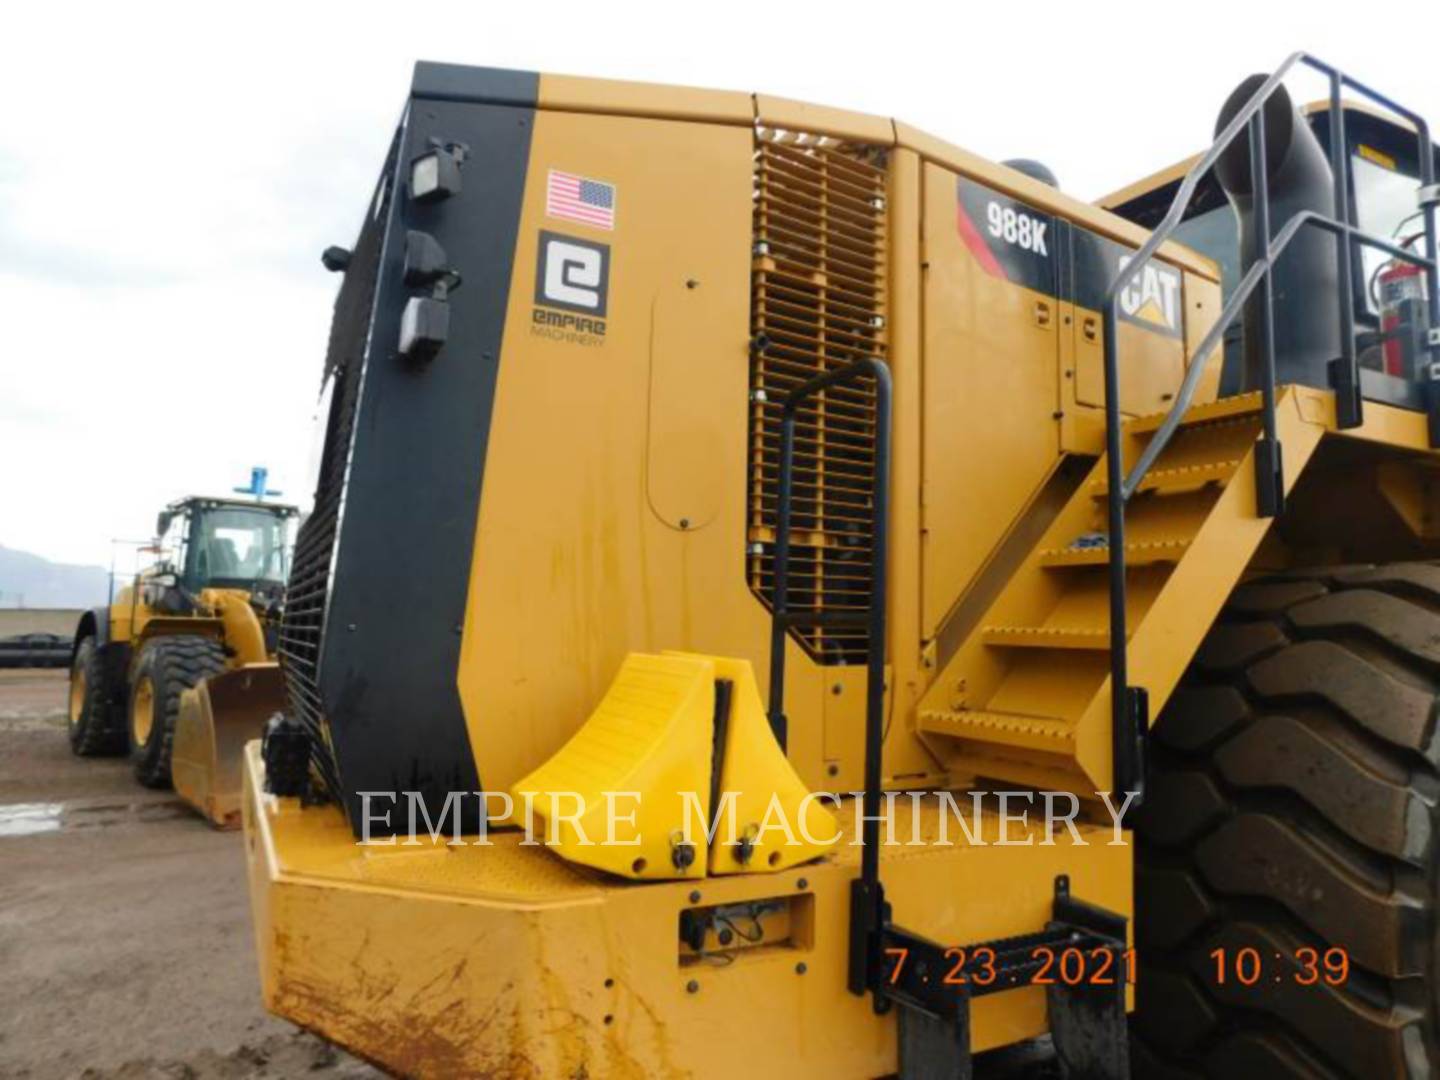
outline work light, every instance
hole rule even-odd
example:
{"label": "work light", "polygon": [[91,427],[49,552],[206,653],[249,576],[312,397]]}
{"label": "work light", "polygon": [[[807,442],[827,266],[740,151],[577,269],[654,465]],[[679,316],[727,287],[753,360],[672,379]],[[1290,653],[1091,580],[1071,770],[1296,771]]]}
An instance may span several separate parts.
{"label": "work light", "polygon": [[399,352],[405,359],[419,363],[429,363],[444,345],[448,337],[449,309],[446,301],[417,296],[409,299],[402,313],[399,341]]}
{"label": "work light", "polygon": [[412,196],[416,201],[424,203],[442,200],[459,192],[461,188],[460,167],[456,155],[446,148],[435,147],[412,161],[410,183]]}

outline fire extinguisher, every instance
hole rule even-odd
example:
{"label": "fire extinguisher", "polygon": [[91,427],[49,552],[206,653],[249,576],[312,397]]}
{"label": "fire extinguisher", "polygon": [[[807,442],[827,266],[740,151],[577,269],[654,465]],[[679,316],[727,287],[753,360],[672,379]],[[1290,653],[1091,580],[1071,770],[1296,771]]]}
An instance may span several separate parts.
{"label": "fire extinguisher", "polygon": [[1404,334],[1399,332],[1405,323],[1414,319],[1422,312],[1426,295],[1423,268],[1395,258],[1383,268],[1378,279],[1379,289],[1381,330],[1384,337],[1384,369],[1386,373],[1411,379],[1413,373],[1406,370],[1407,344]]}

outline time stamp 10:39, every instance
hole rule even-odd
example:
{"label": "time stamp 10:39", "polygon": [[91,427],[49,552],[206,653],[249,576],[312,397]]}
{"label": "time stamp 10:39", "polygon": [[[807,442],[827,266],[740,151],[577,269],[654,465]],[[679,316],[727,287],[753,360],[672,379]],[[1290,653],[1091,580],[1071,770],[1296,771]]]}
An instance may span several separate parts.
{"label": "time stamp 10:39", "polygon": [[[1217,948],[1209,952],[1209,974],[1217,985],[1231,984],[1248,987],[1288,983],[1299,986],[1341,986],[1350,978],[1350,959],[1346,949],[1299,947],[1291,953],[1270,953],[1248,946],[1235,949]],[[1031,985],[1102,986],[1136,982],[1138,965],[1135,950],[1060,948],[1037,946],[1029,959],[1037,969],[1030,980]],[[1000,979],[1006,985],[995,951],[986,945],[972,948],[952,947],[943,952],[950,969],[936,976],[941,985],[988,987]],[[896,986],[905,974],[910,950],[903,948],[885,949],[890,963],[889,982]]]}

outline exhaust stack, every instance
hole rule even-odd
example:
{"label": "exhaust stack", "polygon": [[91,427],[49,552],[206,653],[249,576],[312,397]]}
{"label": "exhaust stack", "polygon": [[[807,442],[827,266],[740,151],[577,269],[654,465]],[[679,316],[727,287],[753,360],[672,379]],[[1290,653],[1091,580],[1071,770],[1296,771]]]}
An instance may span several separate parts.
{"label": "exhaust stack", "polygon": [[[1341,354],[1339,316],[1335,308],[1339,271],[1334,238],[1318,230],[1306,229],[1296,236],[1271,272],[1275,307],[1275,355],[1277,382],[1329,388],[1327,363]],[[1269,194],[1271,237],[1280,232],[1295,215],[1307,210],[1333,214],[1333,177],[1323,148],[1281,85],[1264,105],[1266,178]],[[1240,134],[1216,163],[1215,173],[1238,217],[1242,271],[1252,266],[1256,253],[1250,147],[1247,133]],[[1259,320],[1247,311],[1240,390],[1255,390],[1261,385],[1261,348]],[[1236,115],[1265,80],[1264,74],[1246,78],[1229,96],[1216,121],[1216,134]]]}

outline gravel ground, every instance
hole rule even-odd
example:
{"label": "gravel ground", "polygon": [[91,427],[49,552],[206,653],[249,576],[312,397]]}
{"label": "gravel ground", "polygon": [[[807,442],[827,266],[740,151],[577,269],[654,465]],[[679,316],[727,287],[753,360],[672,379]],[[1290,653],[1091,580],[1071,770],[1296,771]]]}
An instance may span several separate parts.
{"label": "gravel ground", "polygon": [[0,1078],[76,1077],[118,1080],[313,1076],[318,1080],[380,1076],[375,1070],[262,1010],[254,958],[240,833],[217,833],[169,793],[140,788],[123,758],[73,758],[65,738],[65,671],[0,670],[0,973]]}

